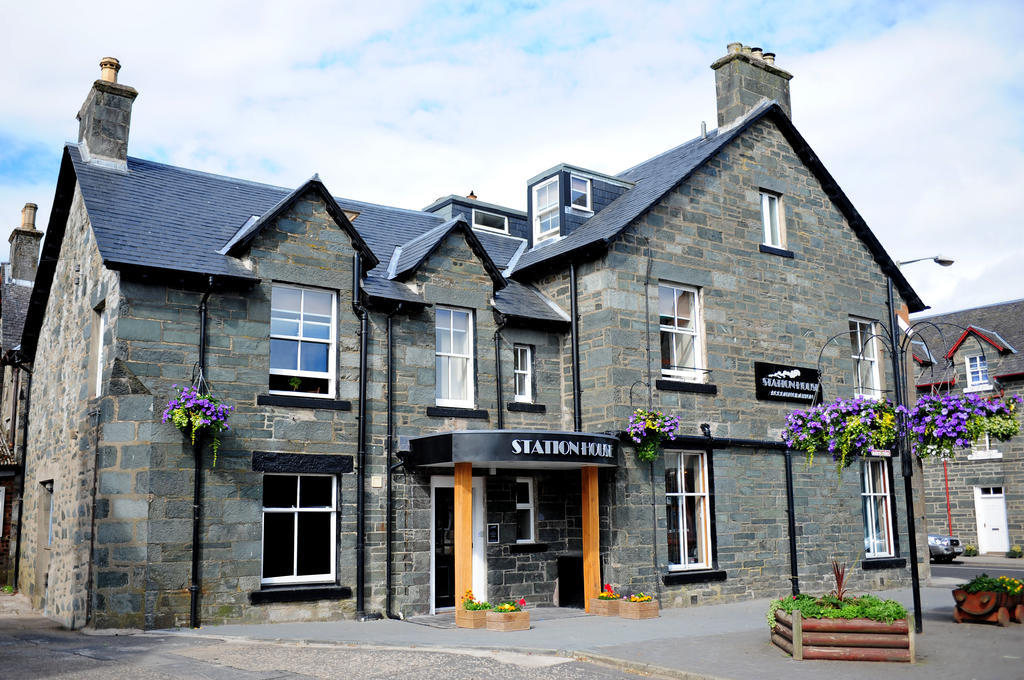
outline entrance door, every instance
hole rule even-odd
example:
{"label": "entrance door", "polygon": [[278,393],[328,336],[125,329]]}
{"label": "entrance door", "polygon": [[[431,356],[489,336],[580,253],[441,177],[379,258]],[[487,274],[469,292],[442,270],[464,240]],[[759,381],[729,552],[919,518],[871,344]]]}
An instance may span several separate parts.
{"label": "entrance door", "polygon": [[1007,519],[1003,487],[975,487],[976,516],[978,525],[979,551],[983,553],[990,552],[1006,552],[1009,548],[1009,539],[1007,529]]}
{"label": "entrance door", "polygon": [[[431,553],[432,612],[453,607],[461,593],[455,593],[454,481],[454,477],[431,477],[432,494]],[[472,551],[473,573],[472,587],[475,598],[479,600],[487,600],[486,573],[486,548],[484,530],[483,478],[474,478],[472,485]]]}

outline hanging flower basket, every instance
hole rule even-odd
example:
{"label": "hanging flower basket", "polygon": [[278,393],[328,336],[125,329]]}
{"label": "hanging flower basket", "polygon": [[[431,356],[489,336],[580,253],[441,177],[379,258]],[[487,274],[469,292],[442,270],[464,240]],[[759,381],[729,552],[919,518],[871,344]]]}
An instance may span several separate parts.
{"label": "hanging flower basket", "polygon": [[638,459],[644,462],[650,462],[656,460],[664,439],[674,440],[680,430],[680,423],[678,417],[673,415],[667,415],[660,411],[650,411],[638,408],[631,416],[629,421],[628,434],[637,445],[636,452]]}
{"label": "hanging flower basket", "polygon": [[791,449],[804,452],[810,465],[817,451],[826,451],[831,454],[840,473],[858,457],[868,455],[872,449],[888,449],[895,441],[897,430],[894,406],[887,400],[874,400],[858,397],[854,399],[838,399],[831,403],[792,412],[787,418],[787,426],[781,437]]}
{"label": "hanging flower basket", "polygon": [[927,395],[920,398],[913,408],[905,409],[907,431],[911,440],[912,450],[920,457],[943,456],[953,457],[955,449],[968,449],[985,434],[999,441],[1007,441],[1019,433],[1020,429],[1017,414],[1021,399],[1018,395],[999,399],[987,399],[975,394],[946,394],[942,395]]}
{"label": "hanging flower basket", "polygon": [[[170,421],[184,433],[190,437],[191,443],[195,446],[197,435],[207,433],[211,435],[211,447],[213,454],[213,465],[216,466],[217,455],[220,447],[220,433],[230,429],[227,420],[234,407],[222,402],[212,394],[204,380],[201,377],[197,383],[182,388],[179,394],[170,400],[162,416],[162,423]],[[177,384],[171,387],[178,388]]]}

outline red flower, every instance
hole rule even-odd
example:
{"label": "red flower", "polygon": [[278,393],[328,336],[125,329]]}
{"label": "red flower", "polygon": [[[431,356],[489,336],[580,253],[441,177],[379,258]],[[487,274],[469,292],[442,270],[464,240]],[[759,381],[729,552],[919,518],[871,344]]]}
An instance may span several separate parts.
{"label": "red flower", "polygon": [[604,590],[609,593],[612,593],[613,591],[612,586],[609,584],[605,584]]}
{"label": "red flower", "polygon": [[519,606],[525,606],[526,602],[524,598],[520,598],[518,602]]}

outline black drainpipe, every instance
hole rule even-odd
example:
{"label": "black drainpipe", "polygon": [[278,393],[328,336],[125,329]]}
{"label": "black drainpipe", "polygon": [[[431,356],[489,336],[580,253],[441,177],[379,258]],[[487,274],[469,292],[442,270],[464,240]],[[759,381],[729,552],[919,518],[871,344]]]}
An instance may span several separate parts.
{"label": "black drainpipe", "polygon": [[787,495],[787,511],[790,561],[791,573],[792,595],[800,595],[799,584],[796,536],[793,472],[792,461],[792,449],[786,448],[785,453],[786,487]]}
{"label": "black drainpipe", "polygon": [[352,308],[360,320],[359,393],[357,444],[357,477],[356,500],[357,507],[356,568],[356,618],[362,621],[368,618],[365,609],[365,494],[366,425],[367,411],[366,404],[367,392],[368,314],[360,299],[361,273],[361,258],[357,253],[353,258]]}
{"label": "black drainpipe", "polygon": [[501,331],[504,327],[505,323],[504,318],[499,324],[494,334],[495,364],[496,386],[497,429],[500,430],[504,429],[504,417],[501,362],[500,350],[501,346]]}
{"label": "black drainpipe", "polygon": [[[19,366],[15,370],[25,370],[27,375],[24,389],[26,390],[26,401],[22,419],[23,435],[22,452],[20,464],[21,479],[19,485],[19,510],[17,528],[17,549],[15,555],[15,560],[13,581],[13,587],[17,591],[19,576],[21,551],[24,540],[22,533],[24,510],[24,501],[25,485],[27,474],[28,425],[30,410],[32,372]],[[15,401],[19,400],[19,396],[17,392],[13,394]]]}
{"label": "black drainpipe", "polygon": [[386,599],[385,615],[391,619],[399,619],[403,618],[393,613],[393,567],[392,563],[393,555],[393,533],[394,529],[393,502],[393,483],[392,479],[394,471],[405,463],[393,464],[394,434],[394,405],[393,392],[394,388],[393,363],[393,317],[401,308],[400,304],[387,315],[386,331],[387,343],[386,369],[387,373],[387,425],[386,448],[387,463],[386,498]]}
{"label": "black drainpipe", "polygon": [[[199,573],[200,563],[199,547],[200,539],[201,462],[201,453],[203,444],[201,431],[196,437],[193,447],[194,463],[194,481],[192,513],[191,583],[188,589],[190,594],[190,628],[200,628],[199,607],[200,577]],[[202,296],[199,308],[200,320],[200,334],[198,350],[199,355],[198,368],[200,379],[205,381],[208,308],[207,304],[213,284],[213,275],[208,278],[207,289]]]}
{"label": "black drainpipe", "polygon": [[574,399],[573,411],[574,421],[574,430],[578,432],[582,431],[582,420],[581,391],[579,360],[579,331],[577,301],[577,279],[575,263],[570,263],[570,298],[571,332],[572,372]]}

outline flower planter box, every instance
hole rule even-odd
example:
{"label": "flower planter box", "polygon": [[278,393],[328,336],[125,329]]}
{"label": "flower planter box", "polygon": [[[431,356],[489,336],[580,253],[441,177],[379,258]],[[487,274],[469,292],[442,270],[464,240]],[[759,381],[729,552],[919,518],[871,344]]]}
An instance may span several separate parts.
{"label": "flower planter box", "polygon": [[771,634],[771,643],[800,660],[809,659],[865,661],[915,662],[915,639],[907,619],[897,620],[890,624],[866,619],[804,619],[798,611],[794,611],[792,617],[780,610],[775,613],[776,625]]}
{"label": "flower planter box", "polygon": [[621,600],[619,607],[619,617],[634,620],[656,618],[660,616],[658,602],[654,600],[643,602],[633,602],[626,600]]}
{"label": "flower planter box", "polygon": [[489,610],[471,610],[457,609],[455,616],[456,627],[463,628],[477,629],[486,627],[486,615]]}
{"label": "flower planter box", "polygon": [[956,606],[953,617],[957,623],[969,622],[976,623],[995,623],[1000,626],[1006,626],[1011,620],[1020,623],[1024,617],[1024,606],[1020,596],[1001,592],[985,591],[970,593],[961,589],[956,589],[952,591]]}
{"label": "flower planter box", "polygon": [[609,599],[591,598],[590,603],[590,614],[600,616],[619,616],[621,599]]}
{"label": "flower planter box", "polygon": [[504,612],[486,611],[486,630],[506,632],[511,631],[528,630],[530,627],[530,617],[528,611],[510,612]]}

